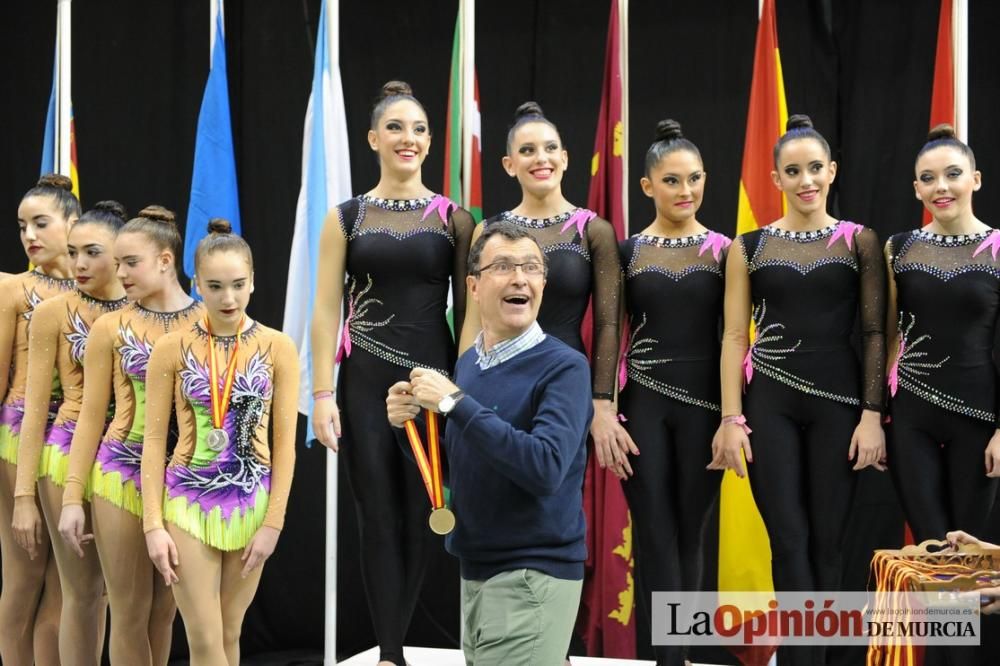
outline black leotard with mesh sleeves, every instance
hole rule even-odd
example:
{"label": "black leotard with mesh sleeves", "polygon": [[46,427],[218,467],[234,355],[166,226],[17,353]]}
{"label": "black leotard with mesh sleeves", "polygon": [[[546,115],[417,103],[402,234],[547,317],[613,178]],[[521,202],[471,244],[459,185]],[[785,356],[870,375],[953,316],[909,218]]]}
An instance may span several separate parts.
{"label": "black leotard with mesh sleeves", "polygon": [[[625,377],[665,396],[716,412],[720,409],[718,367],[720,351],[720,321],[724,288],[723,276],[725,255],[731,240],[715,232],[706,232],[693,236],[673,239],[641,235],[634,236],[621,243],[621,259],[625,274],[625,295],[630,327],[629,341],[625,357]],[[704,372],[706,363],[715,370]]]}
{"label": "black leotard with mesh sleeves", "polygon": [[[754,322],[757,336],[750,350],[751,369],[797,390],[847,404],[882,411],[884,389],[886,264],[875,232],[850,222],[842,221],[820,230],[808,232],[789,232],[769,226],[746,233],[737,239],[750,275]],[[849,349],[852,331],[859,318],[861,335],[861,373],[856,362],[843,362],[841,353]]]}
{"label": "black leotard with mesh sleeves", "polygon": [[940,235],[921,230],[897,234],[890,239],[888,253],[896,287],[899,337],[888,378],[892,422],[887,443],[891,473],[907,520],[917,541],[939,537],[946,530],[960,529],[978,535],[990,530],[990,514],[997,491],[997,479],[985,476],[984,452],[997,430],[997,375],[993,360],[997,320],[1000,310],[1000,262],[993,254],[1000,251],[1000,231],[991,230],[969,235]]}
{"label": "black leotard with mesh sleeves", "polygon": [[895,362],[890,378],[895,389],[909,392],[943,409],[991,423],[997,423],[997,376],[993,361],[993,351],[998,317],[1000,313],[1000,261],[993,256],[1000,244],[1000,231],[994,230],[971,235],[937,235],[921,229],[894,235],[890,240],[890,260],[896,286],[900,348],[890,350]]}
{"label": "black leotard with mesh sleeves", "polygon": [[337,398],[341,411],[342,438],[339,456],[354,494],[361,548],[361,571],[382,660],[404,665],[402,646],[434,542],[426,523],[429,505],[419,472],[400,448],[397,433],[386,420],[385,399],[391,384],[408,379],[412,367],[429,367],[450,375],[455,361],[455,345],[446,317],[450,278],[455,325],[460,327],[464,317],[466,262],[474,226],[471,216],[442,197],[407,200],[383,200],[362,195],[338,206],[339,223],[347,240],[344,330],[338,349],[339,372]]}
{"label": "black leotard with mesh sleeves", "polygon": [[[624,267],[626,312],[630,325],[629,342],[620,368],[621,388],[619,403],[625,427],[643,454],[629,457],[634,474],[622,482],[632,519],[637,611],[642,623],[651,622],[651,592],[700,591],[702,575],[702,535],[708,515],[718,493],[722,473],[705,469],[712,458],[712,438],[719,424],[719,377],[720,331],[724,292],[724,267],[729,238],[711,231],[683,238],[638,235],[621,242],[621,262]],[[658,664],[683,664],[688,648],[674,645],[652,647]]]}
{"label": "black leotard with mesh sleeves", "polygon": [[524,228],[538,242],[548,259],[548,273],[538,320],[543,331],[556,337],[579,351],[584,352],[581,328],[588,303],[593,295],[593,326],[592,389],[595,400],[613,398],[618,346],[618,332],[620,273],[618,246],[614,230],[610,223],[585,209],[576,209],[550,218],[538,219],[515,215],[508,211],[483,222],[487,225],[502,220]]}

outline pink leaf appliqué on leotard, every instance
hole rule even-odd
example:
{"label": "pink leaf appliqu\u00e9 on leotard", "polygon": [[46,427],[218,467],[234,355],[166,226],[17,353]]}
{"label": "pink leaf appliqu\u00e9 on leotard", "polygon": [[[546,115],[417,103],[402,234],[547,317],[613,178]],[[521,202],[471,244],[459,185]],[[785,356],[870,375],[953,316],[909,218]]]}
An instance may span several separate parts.
{"label": "pink leaf appliqu\u00e9 on leotard", "polygon": [[343,358],[351,356],[352,347],[350,333],[350,326],[354,313],[354,299],[349,297],[348,300],[348,315],[343,324],[342,334],[335,360],[336,363],[340,363]]}
{"label": "pink leaf appliqu\u00e9 on leotard", "polygon": [[988,248],[991,250],[992,257],[995,261],[997,259],[998,251],[1000,251],[1000,231],[994,229],[988,234],[986,238],[977,248],[973,254],[973,258]]}
{"label": "pink leaf appliqu\u00e9 on leotard", "polygon": [[597,217],[597,213],[584,208],[579,208],[573,212],[561,228],[560,233],[564,233],[568,229],[575,225],[582,237],[586,225],[593,219]]}
{"label": "pink leaf appliqu\u00e9 on leotard", "polygon": [[853,250],[853,238],[864,229],[863,225],[848,221],[842,221],[838,224],[834,233],[831,237],[827,244],[827,248],[832,247],[839,238],[843,238],[849,250]]}
{"label": "pink leaf appliqu\u00e9 on leotard", "polygon": [[752,355],[754,344],[751,344],[742,362],[745,380],[744,389],[751,382],[753,375]]}
{"label": "pink leaf appliqu\u00e9 on leotard", "polygon": [[710,249],[716,262],[720,260],[722,251],[730,246],[732,242],[729,238],[722,234],[712,231],[708,231],[707,236],[700,248],[698,254],[700,256]]}
{"label": "pink leaf appliqu\u00e9 on leotard", "polygon": [[448,217],[451,212],[458,209],[458,205],[447,197],[439,194],[433,197],[424,211],[421,221],[423,221],[434,212],[438,212],[437,213],[446,228],[448,225]]}
{"label": "pink leaf appliqu\u00e9 on leotard", "polygon": [[888,373],[888,385],[890,390],[890,394],[893,398],[896,394],[898,389],[898,378],[899,364],[905,351],[905,339],[901,336],[899,340],[897,356]]}

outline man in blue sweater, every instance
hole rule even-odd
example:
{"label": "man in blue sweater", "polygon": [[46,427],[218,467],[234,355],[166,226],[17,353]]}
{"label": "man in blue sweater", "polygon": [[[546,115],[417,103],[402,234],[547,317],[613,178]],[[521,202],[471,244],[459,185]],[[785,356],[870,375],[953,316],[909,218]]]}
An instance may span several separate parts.
{"label": "man in blue sweater", "polygon": [[464,651],[468,665],[552,666],[564,663],[580,598],[586,553],[582,490],[586,456],[586,436],[593,413],[589,365],[584,356],[556,339],[544,334],[536,321],[545,283],[546,259],[538,244],[523,230],[506,222],[486,227],[469,252],[468,290],[480,309],[483,329],[475,344],[457,362],[454,382],[430,369],[414,368],[408,381],[391,386],[387,400],[388,420],[398,428],[424,408],[448,415],[444,440],[450,467],[449,479],[456,527],[446,540],[446,548],[460,559],[463,597]]}

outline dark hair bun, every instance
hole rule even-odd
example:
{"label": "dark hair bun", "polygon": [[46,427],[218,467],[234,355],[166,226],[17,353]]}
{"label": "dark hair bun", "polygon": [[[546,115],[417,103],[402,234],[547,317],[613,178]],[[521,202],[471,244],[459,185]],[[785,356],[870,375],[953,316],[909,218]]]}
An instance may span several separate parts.
{"label": "dark hair bun", "polygon": [[142,209],[138,215],[139,217],[172,225],[176,225],[176,217],[173,211],[171,211],[160,205],[151,205]]}
{"label": "dark hair bun", "polygon": [[786,131],[791,131],[797,129],[810,129],[814,128],[813,122],[809,116],[804,114],[794,114],[788,118],[786,125]]}
{"label": "dark hair bun", "polygon": [[230,222],[223,218],[213,218],[208,221],[207,229],[210,234],[232,234],[232,226]]}
{"label": "dark hair bun", "polygon": [[71,179],[64,175],[53,173],[42,175],[37,182],[37,187],[45,187],[63,190],[67,192],[72,192],[73,186]]}
{"label": "dark hair bun", "polygon": [[944,139],[957,139],[955,128],[951,124],[945,123],[941,123],[932,128],[928,134],[927,138],[927,142]]}
{"label": "dark hair bun", "polygon": [[410,85],[405,82],[397,80],[392,80],[385,83],[382,87],[378,99],[382,100],[397,96],[413,96],[413,91]]}
{"label": "dark hair bun", "polygon": [[515,123],[522,118],[536,116],[541,118],[545,117],[542,109],[538,103],[534,101],[526,101],[517,107],[514,114],[514,119]]}
{"label": "dark hair bun", "polygon": [[113,200],[105,200],[95,203],[91,210],[97,211],[110,214],[120,218],[125,221],[128,217],[125,207],[120,202]]}
{"label": "dark hair bun", "polygon": [[665,119],[658,122],[656,126],[655,141],[671,141],[683,138],[680,123],[672,119]]}

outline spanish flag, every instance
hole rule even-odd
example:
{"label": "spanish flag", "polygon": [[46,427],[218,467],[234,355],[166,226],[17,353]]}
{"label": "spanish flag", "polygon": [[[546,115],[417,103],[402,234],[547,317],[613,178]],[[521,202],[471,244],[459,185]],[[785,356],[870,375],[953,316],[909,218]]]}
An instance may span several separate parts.
{"label": "spanish flag", "polygon": [[[783,132],[788,116],[777,40],[775,0],[763,0],[756,38],[753,73],[741,173],[737,223],[737,232],[742,234],[770,223],[783,215],[785,202],[771,180],[773,146]],[[726,471],[722,484],[720,500],[719,583],[720,597],[729,591],[773,591],[770,545],[765,528],[754,501],[748,480],[738,478],[733,471]],[[743,664],[750,666],[767,664],[773,652],[773,647],[734,649]]]}
{"label": "spanish flag", "polygon": [[[610,471],[600,469],[591,454],[586,471],[584,486],[584,507],[587,520],[588,557],[578,627],[589,655],[622,658],[635,658],[634,589],[631,520],[621,484]],[[626,234],[626,137],[625,133],[627,76],[626,44],[627,0],[611,0],[602,94],[591,169],[588,207],[611,223],[620,241]],[[592,318],[589,310],[582,326],[583,339],[589,350],[592,337]]]}
{"label": "spanish flag", "polygon": [[73,192],[79,199],[80,193],[71,92],[71,3],[67,0],[60,0],[57,5],[57,23],[52,87],[46,116],[40,174],[57,173],[70,177],[73,184]]}

